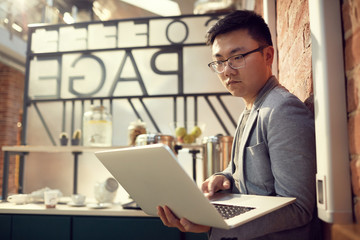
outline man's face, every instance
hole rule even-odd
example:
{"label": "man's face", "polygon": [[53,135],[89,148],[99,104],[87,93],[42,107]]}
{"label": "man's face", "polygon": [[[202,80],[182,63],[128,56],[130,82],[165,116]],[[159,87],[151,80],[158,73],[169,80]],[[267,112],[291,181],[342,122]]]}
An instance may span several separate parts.
{"label": "man's face", "polygon": [[[233,96],[243,97],[247,106],[253,104],[259,91],[264,85],[271,75],[271,66],[273,58],[273,47],[265,47],[262,52],[255,52],[245,56],[245,61],[246,63],[244,67],[239,69],[233,69],[229,67],[227,62],[224,72],[219,74],[218,75],[222,83]],[[238,30],[219,35],[216,37],[212,46],[212,50],[213,60],[225,60],[232,56],[239,54],[243,54],[258,48],[260,47],[259,43],[252,38],[248,33],[247,30]]]}

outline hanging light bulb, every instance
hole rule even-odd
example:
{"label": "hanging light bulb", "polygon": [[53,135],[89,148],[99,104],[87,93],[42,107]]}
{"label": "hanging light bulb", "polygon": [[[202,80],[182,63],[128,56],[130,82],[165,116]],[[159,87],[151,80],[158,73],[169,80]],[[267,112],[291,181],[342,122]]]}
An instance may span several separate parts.
{"label": "hanging light bulb", "polygon": [[235,0],[197,0],[194,5],[194,14],[199,14],[212,13],[221,11],[230,10],[236,9],[239,1]]}
{"label": "hanging light bulb", "polygon": [[68,24],[71,24],[75,22],[73,18],[70,13],[66,12],[65,11],[63,18],[64,22]]}

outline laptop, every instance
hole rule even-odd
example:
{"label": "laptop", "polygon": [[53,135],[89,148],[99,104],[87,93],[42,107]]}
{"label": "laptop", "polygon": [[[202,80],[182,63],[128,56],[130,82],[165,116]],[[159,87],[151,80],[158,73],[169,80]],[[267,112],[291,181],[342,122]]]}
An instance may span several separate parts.
{"label": "laptop", "polygon": [[[205,197],[201,190],[181,166],[172,150],[167,145],[161,144],[153,144],[141,146],[131,147],[95,152],[96,156],[145,213],[152,216],[157,216],[157,206],[168,206],[176,216],[180,218],[184,217],[194,223],[218,228],[227,229],[233,228],[248,222],[287,205],[295,201],[295,198],[251,195],[235,194],[218,194],[211,200]],[[226,208],[231,208],[230,216],[225,216],[220,210]]]}

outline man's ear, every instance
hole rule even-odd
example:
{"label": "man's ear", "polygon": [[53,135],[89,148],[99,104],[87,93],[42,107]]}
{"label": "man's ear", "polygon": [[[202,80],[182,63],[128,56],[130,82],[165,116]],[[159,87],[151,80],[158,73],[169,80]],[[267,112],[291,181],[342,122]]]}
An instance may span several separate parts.
{"label": "man's ear", "polygon": [[266,59],[267,64],[271,66],[273,62],[274,56],[274,48],[271,46],[269,46],[265,48],[264,51],[265,61]]}

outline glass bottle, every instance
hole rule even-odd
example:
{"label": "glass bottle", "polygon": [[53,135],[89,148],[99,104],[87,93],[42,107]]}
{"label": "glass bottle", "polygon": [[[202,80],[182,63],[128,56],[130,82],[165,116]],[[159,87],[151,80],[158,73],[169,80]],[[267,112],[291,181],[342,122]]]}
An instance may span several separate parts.
{"label": "glass bottle", "polygon": [[112,146],[112,118],[111,114],[107,112],[105,106],[95,106],[91,105],[91,110],[84,113],[83,120],[83,145],[86,146],[103,147]]}

